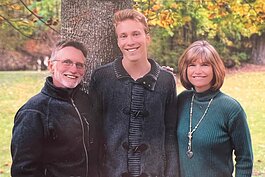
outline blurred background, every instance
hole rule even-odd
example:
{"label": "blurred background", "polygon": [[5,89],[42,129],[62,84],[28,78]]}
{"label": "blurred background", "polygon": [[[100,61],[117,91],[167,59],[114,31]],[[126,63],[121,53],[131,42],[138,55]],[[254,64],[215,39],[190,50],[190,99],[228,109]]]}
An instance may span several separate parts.
{"label": "blurred background", "polygon": [[[16,111],[31,97],[40,91],[47,75],[47,61],[50,56],[52,48],[57,41],[63,38],[68,38],[78,40],[84,43],[89,51],[87,59],[88,67],[84,81],[89,84],[90,75],[93,69],[115,59],[120,53],[116,43],[116,39],[112,23],[112,16],[118,9],[133,8],[143,13],[148,19],[152,41],[149,50],[149,55],[162,65],[171,66],[177,73],[177,62],[184,49],[194,41],[203,39],[209,41],[217,50],[221,56],[227,68],[227,75],[222,90],[238,100],[242,105],[246,112],[253,142],[254,158],[254,164],[253,177],[265,177],[265,145],[264,141],[265,117],[265,73],[265,0],[85,0],[0,0],[0,6],[0,131],[1,135],[0,144],[0,176],[10,177],[10,167],[12,162],[10,152],[10,142],[12,134],[13,121]],[[178,94],[184,89],[178,84]]]}
{"label": "blurred background", "polygon": [[[113,31],[111,23],[111,17],[116,10],[124,8],[134,8],[146,15],[151,29],[152,43],[150,47],[150,57],[154,58],[162,65],[167,65],[176,69],[177,61],[183,50],[192,42],[199,39],[204,39],[209,41],[219,52],[228,68],[237,67],[245,63],[249,63],[257,65],[265,65],[265,2],[261,0],[167,0],[97,0],[86,1],[54,0],[1,0],[0,5],[0,70],[4,71],[11,70],[45,70],[47,67],[47,60],[50,55],[52,47],[59,37],[73,38],[82,41],[88,45],[88,49],[96,54],[92,55],[93,61],[103,57],[97,54],[100,50],[108,53],[107,58],[113,58],[119,53],[115,50],[109,53],[107,48],[115,48],[115,40],[108,41],[108,36],[113,36]],[[91,48],[91,44],[99,43],[96,49]],[[111,45],[104,46],[101,41],[109,42]],[[101,33],[101,37],[97,36],[99,29],[106,33]],[[104,57],[98,65],[109,61],[104,61]]]}

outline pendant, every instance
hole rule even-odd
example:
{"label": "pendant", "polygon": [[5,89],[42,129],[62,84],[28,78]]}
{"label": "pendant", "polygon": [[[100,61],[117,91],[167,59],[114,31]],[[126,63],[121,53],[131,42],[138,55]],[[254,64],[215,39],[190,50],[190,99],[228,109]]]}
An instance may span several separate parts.
{"label": "pendant", "polygon": [[186,153],[189,159],[191,159],[193,156],[193,152],[190,150],[189,149]]}

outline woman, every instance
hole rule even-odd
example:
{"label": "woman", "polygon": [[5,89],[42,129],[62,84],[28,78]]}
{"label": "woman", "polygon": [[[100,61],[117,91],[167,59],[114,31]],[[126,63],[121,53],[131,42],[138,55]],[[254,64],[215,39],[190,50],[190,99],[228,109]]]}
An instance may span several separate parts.
{"label": "woman", "polygon": [[[196,41],[185,50],[180,59],[178,65],[180,76],[180,80],[182,84],[187,90],[178,95],[178,116],[179,120],[177,129],[178,145],[179,143],[180,171],[182,177],[231,177],[235,168],[235,177],[250,177],[252,173],[253,161],[253,157],[250,133],[247,123],[245,112],[239,103],[234,99],[220,91],[220,89],[224,81],[225,73],[225,67],[219,55],[212,45],[205,41]],[[233,163],[233,152],[235,156],[235,166]]]}

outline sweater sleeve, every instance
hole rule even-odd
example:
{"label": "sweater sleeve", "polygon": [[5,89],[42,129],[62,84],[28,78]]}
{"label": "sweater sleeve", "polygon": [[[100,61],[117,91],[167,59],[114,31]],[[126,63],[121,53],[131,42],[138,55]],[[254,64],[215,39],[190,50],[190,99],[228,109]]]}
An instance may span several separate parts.
{"label": "sweater sleeve", "polygon": [[251,177],[253,165],[253,156],[251,140],[250,132],[248,126],[246,118],[246,115],[243,109],[240,106],[240,111],[233,116],[233,119],[230,120],[229,125],[229,133],[231,137],[232,143],[234,150],[236,164],[235,165],[235,176],[238,177]]}
{"label": "sweater sleeve", "polygon": [[14,177],[37,177],[35,176],[42,177],[43,175],[43,168],[41,163],[42,157],[43,133],[43,126],[40,117],[41,117],[41,113],[34,110],[25,110],[18,112],[15,118],[11,143],[11,153],[13,162],[11,168],[11,176]]}
{"label": "sweater sleeve", "polygon": [[166,129],[165,136],[166,159],[166,169],[165,176],[168,177],[178,177],[179,175],[179,168],[178,153],[178,149],[176,136],[176,132],[177,112],[177,100],[175,82],[173,78],[172,82],[171,91],[169,94],[167,101],[165,112],[165,125]]}

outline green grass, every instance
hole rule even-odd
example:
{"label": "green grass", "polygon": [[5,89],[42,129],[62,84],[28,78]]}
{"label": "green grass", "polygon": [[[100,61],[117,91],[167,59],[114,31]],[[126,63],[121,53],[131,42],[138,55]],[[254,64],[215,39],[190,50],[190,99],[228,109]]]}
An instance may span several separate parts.
{"label": "green grass", "polygon": [[[265,143],[264,139],[265,129],[265,93],[263,89],[265,88],[265,72],[250,72],[248,73],[239,73],[231,75],[227,75],[224,85],[221,90],[238,100],[246,111],[248,117],[248,121],[251,133],[254,153],[254,172],[253,176],[258,177],[265,177]],[[48,74],[47,72],[0,72],[0,130],[1,134],[0,147],[0,176],[6,177],[10,177],[10,167],[11,163],[10,148],[10,142],[14,116],[17,110],[31,97],[40,91],[43,85],[45,78]],[[184,89],[178,85],[178,92]]]}
{"label": "green grass", "polygon": [[265,72],[254,73],[256,72],[252,72],[250,73],[244,73],[229,75],[226,80],[222,90],[237,99],[241,104],[245,110],[248,118],[248,122],[251,133],[254,155],[254,172],[253,176],[265,177],[265,140],[264,142],[265,134],[265,94],[264,90],[265,86]]}
{"label": "green grass", "polygon": [[48,72],[0,72],[0,111],[1,109],[0,116],[0,130],[1,134],[0,147],[0,176],[6,177],[10,177],[10,168],[11,162],[10,147],[10,143],[12,131],[14,116],[16,112],[28,99],[34,95],[39,92],[44,82]]}

